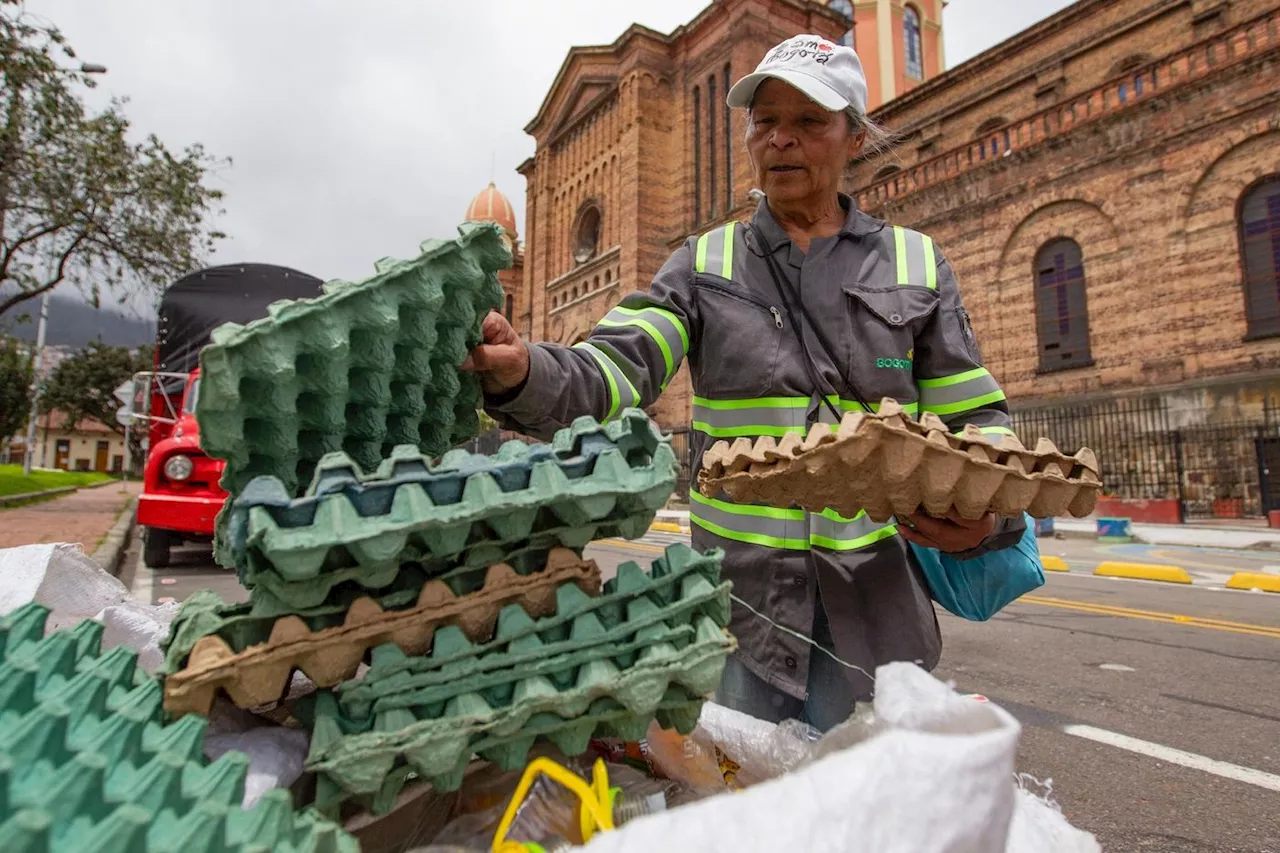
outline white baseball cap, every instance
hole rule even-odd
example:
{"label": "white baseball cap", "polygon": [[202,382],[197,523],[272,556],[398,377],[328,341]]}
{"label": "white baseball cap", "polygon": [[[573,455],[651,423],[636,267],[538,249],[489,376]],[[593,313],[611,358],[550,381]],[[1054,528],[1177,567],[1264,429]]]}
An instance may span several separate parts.
{"label": "white baseball cap", "polygon": [[853,49],[836,44],[821,36],[806,34],[795,36],[777,45],[769,51],[754,72],[743,77],[732,87],[727,96],[727,104],[733,108],[744,108],[749,106],[759,85],[767,79],[778,79],[794,87],[825,109],[833,112],[842,111],[851,106],[861,115],[866,113],[867,83],[860,59]]}

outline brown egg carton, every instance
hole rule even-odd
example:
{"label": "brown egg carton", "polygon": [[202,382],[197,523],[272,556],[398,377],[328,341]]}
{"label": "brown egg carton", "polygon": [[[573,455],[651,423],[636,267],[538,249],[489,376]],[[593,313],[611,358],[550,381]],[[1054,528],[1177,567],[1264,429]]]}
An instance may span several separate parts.
{"label": "brown egg carton", "polygon": [[355,675],[368,650],[390,642],[411,656],[423,655],[430,649],[436,629],[455,624],[473,641],[484,641],[493,633],[499,613],[505,606],[517,604],[533,617],[549,616],[556,611],[557,587],[572,582],[590,596],[599,595],[601,580],[597,564],[564,547],[550,550],[544,570],[521,576],[506,562],[489,566],[482,589],[458,597],[442,579],[425,584],[414,607],[387,612],[371,596],[360,597],[349,607],[342,625],[314,631],[297,614],[277,618],[266,640],[236,652],[226,640],[213,633],[195,642],[184,668],[164,679],[164,710],[177,715],[193,712],[207,715],[219,690],[224,690],[236,707],[254,708],[278,701],[287,690],[293,670],[299,670],[321,688],[335,686]]}
{"label": "brown egg carton", "polygon": [[794,432],[776,440],[771,437],[717,442],[705,453],[698,476],[699,492],[710,497],[722,489],[735,502],[799,507],[816,513],[828,508],[851,519],[862,510],[876,523],[884,523],[894,516],[904,517],[922,508],[929,515],[942,517],[954,508],[963,518],[974,520],[989,512],[1010,516],[1026,513],[1037,519],[1062,515],[1085,516],[1094,510],[1101,487],[1096,456],[1087,447],[1070,456],[1062,453],[1045,437],[1030,451],[1015,436],[1001,435],[997,443],[972,424],[955,436],[938,416],[926,412],[917,423],[894,400],[885,397],[876,413],[847,413],[835,430],[828,424],[815,424],[806,436]]}

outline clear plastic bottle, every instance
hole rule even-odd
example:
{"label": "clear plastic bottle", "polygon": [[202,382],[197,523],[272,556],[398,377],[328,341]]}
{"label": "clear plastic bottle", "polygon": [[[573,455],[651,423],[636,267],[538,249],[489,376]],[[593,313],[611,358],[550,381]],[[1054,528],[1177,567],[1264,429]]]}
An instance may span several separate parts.
{"label": "clear plastic bottle", "polygon": [[[560,853],[585,843],[582,830],[581,802],[570,790],[546,776],[540,776],[532,784],[507,833],[507,839],[524,844],[527,850],[537,853]],[[644,815],[665,811],[667,804],[665,792],[639,793],[629,797],[623,789],[613,798],[612,815],[615,829]]]}

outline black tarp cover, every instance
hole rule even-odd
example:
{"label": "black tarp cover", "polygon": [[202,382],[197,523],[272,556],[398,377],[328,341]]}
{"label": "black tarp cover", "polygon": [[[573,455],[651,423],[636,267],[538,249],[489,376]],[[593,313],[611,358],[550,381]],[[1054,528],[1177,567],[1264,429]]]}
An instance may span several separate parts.
{"label": "black tarp cover", "polygon": [[189,373],[197,367],[199,352],[209,341],[213,329],[227,322],[246,324],[267,315],[267,305],[278,300],[312,298],[321,295],[322,280],[290,268],[266,264],[244,263],[210,267],[185,276],[167,289],[161,301],[157,326],[157,372]]}

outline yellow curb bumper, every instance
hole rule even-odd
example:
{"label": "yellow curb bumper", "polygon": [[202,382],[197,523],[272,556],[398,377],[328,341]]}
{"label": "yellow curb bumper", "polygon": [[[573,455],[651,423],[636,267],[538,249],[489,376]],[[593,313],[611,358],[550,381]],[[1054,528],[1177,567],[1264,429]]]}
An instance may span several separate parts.
{"label": "yellow curb bumper", "polygon": [[1043,568],[1047,571],[1064,572],[1069,571],[1069,568],[1062,558],[1051,556],[1042,556],[1041,560]]}
{"label": "yellow curb bumper", "polygon": [[671,522],[655,521],[650,525],[650,530],[656,532],[679,533],[687,532],[686,529],[678,524]]}
{"label": "yellow curb bumper", "polygon": [[1185,569],[1175,566],[1119,562],[1104,562],[1097,566],[1093,574],[1097,576],[1137,579],[1186,584],[1192,584],[1192,579]]}
{"label": "yellow curb bumper", "polygon": [[1246,572],[1237,572],[1226,582],[1226,587],[1231,589],[1250,590],[1255,589],[1267,592],[1280,593],[1280,575],[1273,574]]}

